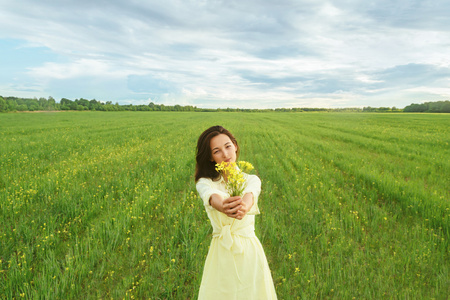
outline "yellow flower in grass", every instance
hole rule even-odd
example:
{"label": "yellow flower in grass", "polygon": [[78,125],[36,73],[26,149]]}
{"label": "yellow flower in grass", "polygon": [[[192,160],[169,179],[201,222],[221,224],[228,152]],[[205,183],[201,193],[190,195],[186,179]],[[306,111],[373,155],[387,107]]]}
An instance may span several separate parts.
{"label": "yellow flower in grass", "polygon": [[242,171],[243,172],[247,173],[253,170],[254,168],[252,164],[248,162],[244,161],[239,161],[238,164],[239,167]]}
{"label": "yellow flower in grass", "polygon": [[254,169],[253,164],[243,161],[237,163],[233,162],[228,163],[226,162],[219,163],[221,164],[216,164],[216,170],[224,175],[227,181],[226,186],[228,193],[232,196],[243,196],[243,193],[246,187],[246,183],[244,175],[244,171],[246,173]]}

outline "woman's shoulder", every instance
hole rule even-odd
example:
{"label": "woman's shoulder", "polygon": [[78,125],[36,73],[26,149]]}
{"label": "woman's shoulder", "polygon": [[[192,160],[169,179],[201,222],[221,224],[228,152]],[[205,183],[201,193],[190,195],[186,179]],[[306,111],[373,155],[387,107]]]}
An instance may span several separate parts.
{"label": "woman's shoulder", "polygon": [[201,177],[196,183],[196,184],[207,183],[212,183],[212,179],[204,177]]}
{"label": "woman's shoulder", "polygon": [[257,175],[251,174],[246,174],[247,176],[247,180],[250,182],[258,183],[261,184],[261,180],[260,179]]}
{"label": "woman's shoulder", "polygon": [[210,178],[206,177],[201,177],[196,183],[196,185],[201,184],[207,184],[209,185],[214,184],[218,184],[222,181],[220,177],[218,180],[214,180]]}
{"label": "woman's shoulder", "polygon": [[246,174],[248,179],[251,180],[249,179],[256,180],[260,180],[258,176],[253,174]]}

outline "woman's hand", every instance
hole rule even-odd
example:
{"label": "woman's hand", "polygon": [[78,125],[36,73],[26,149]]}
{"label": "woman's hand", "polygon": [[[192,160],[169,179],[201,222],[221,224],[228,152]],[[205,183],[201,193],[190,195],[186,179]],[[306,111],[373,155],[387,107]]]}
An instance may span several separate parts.
{"label": "woman's hand", "polygon": [[248,193],[243,196],[241,204],[241,208],[238,211],[235,216],[236,219],[240,220],[244,218],[245,216],[250,210],[253,205],[253,195],[252,193]]}
{"label": "woman's hand", "polygon": [[211,195],[210,202],[211,206],[217,210],[223,213],[229,217],[239,219],[239,220],[243,219],[248,212],[251,208],[253,204],[253,193],[246,193],[243,198],[239,196],[231,197],[224,200],[220,195],[216,194]]}
{"label": "woman's hand", "polygon": [[239,216],[243,206],[242,207],[243,202],[242,198],[239,196],[234,196],[236,197],[231,197],[223,200],[222,205],[223,211],[221,211],[229,217],[236,218]]}
{"label": "woman's hand", "polygon": [[212,194],[210,199],[210,203],[212,207],[228,216],[229,217],[236,218],[238,212],[242,207],[241,202],[242,204],[242,198],[239,196],[232,197],[225,199],[223,199],[220,195],[216,194]]}

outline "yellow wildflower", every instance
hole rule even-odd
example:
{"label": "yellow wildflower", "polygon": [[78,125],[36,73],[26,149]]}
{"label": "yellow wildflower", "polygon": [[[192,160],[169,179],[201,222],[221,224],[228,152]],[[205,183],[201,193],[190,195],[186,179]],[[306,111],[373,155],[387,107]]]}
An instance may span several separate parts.
{"label": "yellow wildflower", "polygon": [[237,164],[233,162],[230,163],[224,162],[216,165],[216,170],[221,173],[225,176],[227,180],[226,185],[227,190],[230,196],[242,196],[247,184],[245,178],[244,172],[248,172],[253,170],[253,165],[245,161],[241,161]]}

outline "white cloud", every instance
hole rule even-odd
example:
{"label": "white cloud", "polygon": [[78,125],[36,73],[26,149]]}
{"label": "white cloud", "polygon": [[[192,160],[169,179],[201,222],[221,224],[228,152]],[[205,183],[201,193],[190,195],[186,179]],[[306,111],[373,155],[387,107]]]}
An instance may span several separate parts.
{"label": "white cloud", "polygon": [[[433,94],[438,98],[450,97],[448,91],[439,84],[448,83],[449,72],[432,72],[450,67],[450,24],[448,20],[449,4],[442,0],[433,2],[413,1],[380,1],[368,3],[364,1],[255,1],[183,1],[175,0],[146,2],[117,0],[101,4],[89,0],[69,1],[23,1],[17,2],[0,0],[0,37],[24,40],[23,45],[45,47],[52,51],[58,59],[16,70],[18,81],[22,80],[24,84],[0,82],[1,86],[9,86],[12,93],[29,88],[58,97],[68,97],[75,94],[86,98],[105,97],[99,100],[128,103],[133,99],[138,103],[151,99],[173,104],[201,104],[205,106],[279,107],[308,106],[357,106],[377,102],[382,106],[398,106],[416,92]],[[414,88],[414,81],[400,80],[409,74],[397,72],[389,80],[382,76],[388,70],[398,70],[407,65],[424,65],[431,69],[419,78],[424,83]]]}
{"label": "white cloud", "polygon": [[92,77],[101,76],[106,78],[111,77],[126,77],[126,70],[125,72],[113,69],[107,62],[96,59],[88,59],[82,58],[69,63],[59,63],[49,62],[39,67],[29,68],[29,75],[36,78],[57,79],[66,79],[84,77]]}

